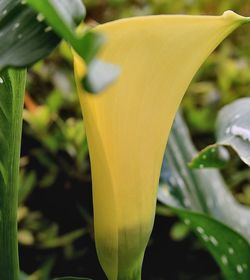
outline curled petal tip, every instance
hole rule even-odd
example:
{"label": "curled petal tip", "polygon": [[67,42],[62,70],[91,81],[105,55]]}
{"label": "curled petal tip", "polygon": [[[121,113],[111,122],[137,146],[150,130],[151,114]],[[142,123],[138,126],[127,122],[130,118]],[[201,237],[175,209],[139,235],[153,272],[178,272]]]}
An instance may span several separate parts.
{"label": "curled petal tip", "polygon": [[239,19],[239,21],[248,22],[250,21],[250,17],[245,17],[238,14],[231,10],[228,10],[224,12],[223,15],[224,18],[230,20],[234,20],[238,21]]}

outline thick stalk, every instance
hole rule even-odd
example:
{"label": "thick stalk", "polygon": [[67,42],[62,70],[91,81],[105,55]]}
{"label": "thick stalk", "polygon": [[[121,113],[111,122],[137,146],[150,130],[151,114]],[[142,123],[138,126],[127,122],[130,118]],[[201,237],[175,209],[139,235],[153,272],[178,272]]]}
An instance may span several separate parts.
{"label": "thick stalk", "polygon": [[[142,255],[134,264],[134,266],[131,266],[131,262],[130,265],[128,261],[127,266],[128,267],[121,267],[118,269],[118,273],[117,280],[139,280],[143,279],[141,277],[142,266],[143,258],[144,254],[142,254]],[[133,260],[132,256],[131,259]],[[127,256],[128,258],[128,253]]]}
{"label": "thick stalk", "polygon": [[118,276],[118,279],[116,280],[141,280],[141,270],[138,270],[135,274],[128,276]]}
{"label": "thick stalk", "polygon": [[20,153],[22,122],[22,116],[26,75],[25,70],[12,70],[11,69],[0,72],[1,79],[0,90],[0,142],[2,155],[0,155],[0,223],[0,279],[5,280],[19,280],[19,275],[18,243],[17,241],[17,218],[19,170]]}

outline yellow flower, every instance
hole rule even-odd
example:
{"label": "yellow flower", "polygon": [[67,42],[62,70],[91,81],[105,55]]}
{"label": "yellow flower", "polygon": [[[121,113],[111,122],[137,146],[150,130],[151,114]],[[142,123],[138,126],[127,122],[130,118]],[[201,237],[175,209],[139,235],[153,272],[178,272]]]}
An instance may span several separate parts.
{"label": "yellow flower", "polygon": [[137,280],[141,278],[141,267],[145,250],[152,230],[154,219],[159,176],[164,152],[173,119],[182,98],[190,82],[200,66],[207,57],[226,36],[240,25],[249,20],[229,11],[220,16],[170,16],[164,15],[132,18],[116,21],[99,26],[94,30],[106,34],[107,42],[100,54],[100,59],[120,66],[121,74],[117,81],[98,95],[92,95],[83,91],[80,82],[85,73],[82,60],[75,55],[75,72],[88,140],[91,162],[93,185],[94,223],[96,247],[100,262],[109,280]]}

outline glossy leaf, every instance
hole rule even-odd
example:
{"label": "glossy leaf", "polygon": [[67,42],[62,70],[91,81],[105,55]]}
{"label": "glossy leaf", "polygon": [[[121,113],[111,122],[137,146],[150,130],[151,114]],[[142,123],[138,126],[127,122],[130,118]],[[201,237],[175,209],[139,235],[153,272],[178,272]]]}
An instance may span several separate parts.
{"label": "glossy leaf", "polygon": [[209,161],[207,159],[209,158],[204,159],[205,154],[213,153],[214,150],[225,147],[234,149],[241,159],[244,162],[248,165],[250,165],[250,121],[249,123],[250,115],[250,98],[242,98],[222,108],[218,116],[216,124],[216,128],[217,140],[216,144],[209,146],[196,155],[192,161],[190,165],[195,168],[200,167],[210,167],[223,166],[225,162],[221,162],[220,158],[215,157]]}
{"label": "glossy leaf", "polygon": [[[197,152],[193,145],[187,128],[180,114],[177,114],[169,139],[161,174],[161,182],[158,195],[158,199],[163,203],[168,206],[186,222],[203,241],[204,245],[212,254],[226,277],[231,280],[238,279],[248,279],[250,274],[248,266],[250,258],[249,254],[250,250],[249,244],[250,240],[250,210],[236,202],[234,198],[228,190],[226,185],[220,173],[216,169],[193,170],[187,165],[190,160]],[[229,247],[233,247],[233,253],[228,251]]]}
{"label": "glossy leaf", "polygon": [[170,135],[161,173],[161,181],[159,194],[159,198],[164,197],[164,202],[175,207],[180,207],[208,214],[233,228],[241,234],[250,242],[250,209],[238,203],[230,192],[222,176],[218,170],[214,169],[194,170],[189,167],[188,163],[193,156],[197,152],[192,142],[187,128],[180,114],[177,114]]}
{"label": "glossy leaf", "polygon": [[53,50],[60,40],[56,34],[50,30],[46,24],[38,16],[31,8],[26,5],[24,1],[18,0],[2,0],[0,3],[0,37],[1,41],[0,50],[0,69],[10,66],[21,67],[29,65],[46,56]]}
{"label": "glossy leaf", "polygon": [[195,213],[186,210],[174,209],[173,211],[177,213],[182,220],[189,226],[198,237],[199,239],[215,259],[226,279],[231,280],[245,280],[250,279],[250,267],[249,263],[250,257],[250,247],[248,242],[240,235],[233,230],[223,224],[208,216],[203,214]]}
{"label": "glossy leaf", "polygon": [[225,166],[228,162],[230,158],[230,156],[227,150],[223,147],[218,147],[217,143],[206,147],[193,158],[189,165],[192,168],[220,168]]}

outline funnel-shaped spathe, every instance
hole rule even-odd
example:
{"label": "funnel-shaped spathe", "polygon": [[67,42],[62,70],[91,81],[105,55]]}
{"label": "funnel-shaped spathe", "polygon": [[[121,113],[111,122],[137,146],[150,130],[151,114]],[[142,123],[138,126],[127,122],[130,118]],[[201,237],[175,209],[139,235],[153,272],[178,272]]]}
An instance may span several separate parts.
{"label": "funnel-shaped spathe", "polygon": [[102,267],[110,280],[136,280],[140,279],[141,267],[145,249],[152,230],[155,212],[157,188],[162,160],[172,122],[181,100],[190,82],[200,66],[207,57],[226,36],[244,22],[244,18],[229,11],[220,16],[154,16],[125,19],[98,26],[95,30],[106,34],[107,42],[101,52],[100,57],[104,61],[118,65],[121,69],[121,76],[107,89],[98,95],[91,95],[83,92],[80,82],[84,75],[81,58],[75,57],[75,71],[88,139],[90,153],[93,183],[94,217],[95,236],[97,251]]}

